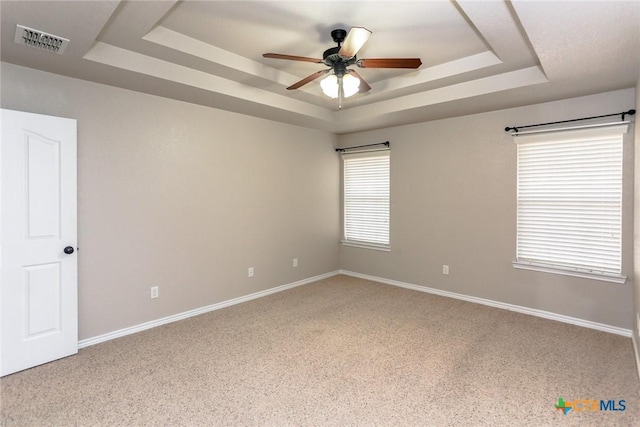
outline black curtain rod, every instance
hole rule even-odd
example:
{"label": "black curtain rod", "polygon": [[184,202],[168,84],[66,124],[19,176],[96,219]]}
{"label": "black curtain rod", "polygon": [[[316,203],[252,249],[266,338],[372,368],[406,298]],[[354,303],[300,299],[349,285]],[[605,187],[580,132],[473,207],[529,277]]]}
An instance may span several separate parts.
{"label": "black curtain rod", "polygon": [[371,144],[358,146],[345,148],[338,148],[334,150],[337,152],[344,152],[347,150],[357,149],[362,148],[376,146],[383,145],[387,147],[390,147],[390,143],[391,142],[387,141],[386,142],[380,143]]}
{"label": "black curtain rod", "polygon": [[626,115],[634,115],[636,112],[635,108],[624,112],[611,114],[596,116],[575,119],[560,121],[528,125],[521,126],[505,127],[505,131],[513,131],[517,132],[521,129],[549,125],[567,123],[572,122],[592,119],[608,117],[614,116],[621,115],[621,120],[624,121]]}

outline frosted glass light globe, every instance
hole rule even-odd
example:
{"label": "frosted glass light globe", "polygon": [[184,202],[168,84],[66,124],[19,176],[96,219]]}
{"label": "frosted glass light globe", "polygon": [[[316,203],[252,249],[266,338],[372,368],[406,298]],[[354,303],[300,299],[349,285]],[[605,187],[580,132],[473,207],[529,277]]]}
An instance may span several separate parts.
{"label": "frosted glass light globe", "polygon": [[356,77],[350,74],[345,74],[343,77],[343,85],[344,97],[349,97],[357,93],[359,89],[360,80]]}
{"label": "frosted glass light globe", "polygon": [[[322,80],[320,83],[323,93],[333,99],[338,98],[339,94],[339,84],[337,76],[335,74],[331,74]],[[344,97],[349,97],[358,92],[359,88],[360,80],[350,74],[346,74],[342,77]]]}
{"label": "frosted glass light globe", "polygon": [[337,78],[335,74],[332,74],[327,77],[323,79],[320,83],[323,93],[330,98],[334,99],[338,97],[338,91],[339,87]]}

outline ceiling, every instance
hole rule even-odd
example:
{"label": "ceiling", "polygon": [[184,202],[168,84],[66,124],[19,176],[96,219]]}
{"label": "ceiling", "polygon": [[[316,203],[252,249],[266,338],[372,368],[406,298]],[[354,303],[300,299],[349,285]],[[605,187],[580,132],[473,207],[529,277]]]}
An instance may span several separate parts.
{"label": "ceiling", "polygon": [[[1,60],[18,65],[273,120],[342,134],[500,109],[631,87],[638,83],[640,67],[640,1],[424,1],[8,1],[1,0]],[[356,69],[373,89],[346,99],[340,111],[337,102],[321,94],[319,79],[291,92],[285,88],[313,73],[326,68],[323,64],[262,58],[266,52],[321,58],[324,50],[336,46],[329,33],[336,28],[348,29],[362,25],[374,33],[358,54],[358,58],[419,57],[423,61],[420,69]],[[13,43],[18,24],[71,40],[62,56]]]}

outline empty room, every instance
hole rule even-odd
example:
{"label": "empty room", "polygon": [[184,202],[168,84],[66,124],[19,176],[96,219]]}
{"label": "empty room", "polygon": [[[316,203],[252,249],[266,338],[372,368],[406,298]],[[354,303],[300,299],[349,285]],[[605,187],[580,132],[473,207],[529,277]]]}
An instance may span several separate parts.
{"label": "empty room", "polygon": [[0,426],[638,426],[640,422],[640,133],[637,124],[640,84],[640,1],[333,1],[18,1],[0,0],[0,187]]}

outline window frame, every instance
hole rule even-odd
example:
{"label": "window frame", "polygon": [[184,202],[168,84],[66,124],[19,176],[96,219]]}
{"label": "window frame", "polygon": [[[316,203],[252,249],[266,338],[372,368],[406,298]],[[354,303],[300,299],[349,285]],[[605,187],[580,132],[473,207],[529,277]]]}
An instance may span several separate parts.
{"label": "window frame", "polygon": [[[390,148],[378,150],[370,150],[355,152],[341,153],[342,191],[342,234],[341,245],[383,251],[390,251],[391,245],[390,237],[391,197],[391,163]],[[348,207],[348,192],[347,188],[348,182],[347,168],[349,160],[362,159],[368,158],[386,158],[388,166],[386,174],[388,178],[386,184],[387,184],[386,193],[386,242],[375,241],[371,240],[348,238],[348,227],[347,222],[349,215],[347,211]]]}
{"label": "window frame", "polygon": [[[622,122],[561,129],[526,132],[513,135],[518,148],[517,158],[518,164],[517,179],[516,250],[516,257],[513,263],[513,268],[539,271],[604,281],[622,284],[626,282],[626,278],[623,274],[623,227],[624,159],[624,136],[628,129],[628,122]],[[611,177],[616,180],[616,190],[619,194],[616,207],[617,223],[617,257],[616,261],[618,265],[616,270],[586,263],[580,264],[563,263],[552,259],[553,255],[545,260],[533,259],[521,256],[521,238],[523,234],[521,224],[522,219],[521,210],[523,205],[521,193],[522,180],[521,173],[521,148],[528,144],[538,144],[542,147],[546,144],[561,147],[560,144],[566,143],[567,148],[571,142],[574,148],[584,142],[586,147],[589,142],[596,143],[617,144],[611,151],[612,155],[618,156],[615,164],[609,171],[615,170],[616,175]],[[611,241],[599,244],[593,254],[599,251],[606,252],[605,247],[607,243],[611,246]],[[583,184],[594,178],[595,174],[589,175],[583,171],[585,179],[579,182]],[[574,157],[580,158],[589,154],[585,147],[584,151]],[[583,237],[590,226],[582,226],[580,232]],[[568,238],[562,243],[573,243],[572,238]],[[603,203],[608,196],[604,195],[599,203]],[[557,222],[557,217],[553,217],[549,223]],[[542,191],[546,183],[536,189]],[[562,208],[568,210],[569,201]],[[586,210],[580,211],[583,215],[590,212]],[[574,254],[580,252],[574,248]],[[559,155],[556,159],[563,158]],[[532,186],[530,181],[527,185]],[[564,160],[569,159],[568,155]]]}

